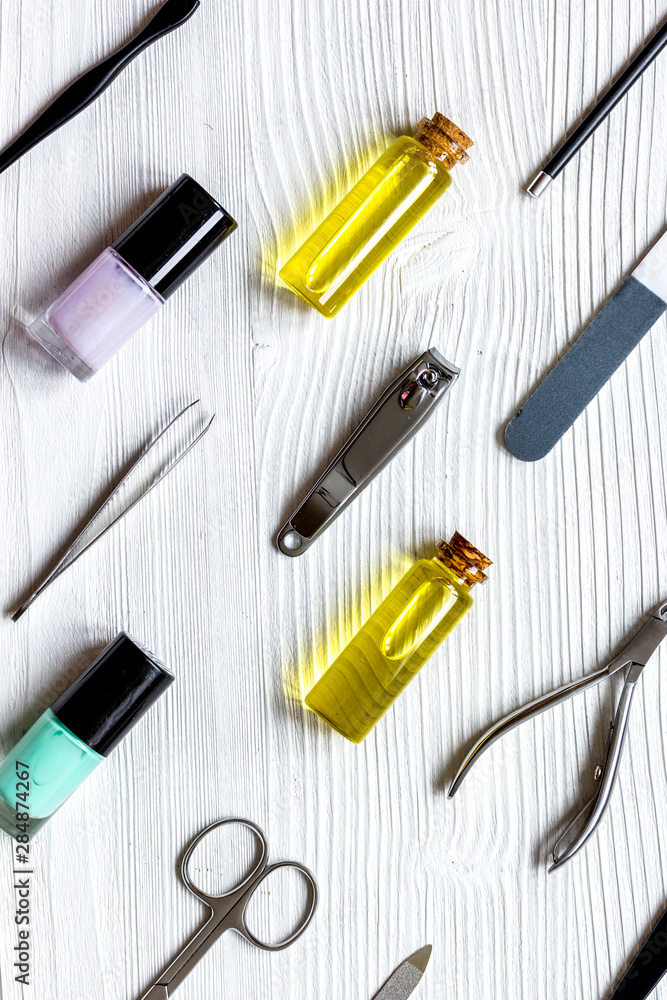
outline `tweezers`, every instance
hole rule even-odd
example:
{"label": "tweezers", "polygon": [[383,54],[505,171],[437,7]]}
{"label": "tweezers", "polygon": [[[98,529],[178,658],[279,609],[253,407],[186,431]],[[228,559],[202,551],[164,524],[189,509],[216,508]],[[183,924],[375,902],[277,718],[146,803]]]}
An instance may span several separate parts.
{"label": "tweezers", "polygon": [[126,507],[91,539],[78,553],[72,554],[88,530],[108,507],[135,470],[140,466],[162,438],[186,413],[201,401],[197,400],[189,404],[166,425],[144,448],[125,474],[88,520],[49,575],[12,616],[12,621],[17,622],[39,596],[60,576],[76,562],[128,513],[177,467],[209,430],[215,418],[215,414],[204,428],[190,443],[137,498]]}
{"label": "tweezers", "polygon": [[626,736],[629,713],[636,685],[646,664],[667,634],[667,603],[663,603],[619,655],[597,672],[567,684],[507,715],[483,734],[470,751],[461,765],[449,789],[450,798],[456,793],[467,774],[483,752],[504,735],[524,722],[590,688],[625,668],[625,678],[618,705],[611,725],[604,763],[595,772],[597,787],[594,793],[557,841],[553,850],[553,862],[549,871],[559,868],[581,850],[596,830],[608,805],[618,772],[620,759]]}

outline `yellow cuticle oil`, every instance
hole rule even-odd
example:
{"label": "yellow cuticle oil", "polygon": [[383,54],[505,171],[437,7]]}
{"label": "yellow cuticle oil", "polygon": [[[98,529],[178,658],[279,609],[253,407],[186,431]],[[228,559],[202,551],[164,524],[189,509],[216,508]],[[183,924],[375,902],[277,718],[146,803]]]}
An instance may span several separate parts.
{"label": "yellow cuticle oil", "polygon": [[279,275],[296,293],[326,317],[333,317],[422,218],[452,183],[450,170],[454,164],[468,161],[467,149],[474,144],[459,128],[437,112],[432,119],[424,118],[419,123],[419,130],[414,137],[402,136],[391,145],[282,268]]}
{"label": "yellow cuticle oil", "polygon": [[360,744],[428,659],[465,616],[473,604],[471,589],[475,583],[486,581],[484,571],[492,562],[456,532],[449,544],[441,540],[435,558],[418,560],[405,575],[304,698],[306,705],[338,732],[353,742]]}

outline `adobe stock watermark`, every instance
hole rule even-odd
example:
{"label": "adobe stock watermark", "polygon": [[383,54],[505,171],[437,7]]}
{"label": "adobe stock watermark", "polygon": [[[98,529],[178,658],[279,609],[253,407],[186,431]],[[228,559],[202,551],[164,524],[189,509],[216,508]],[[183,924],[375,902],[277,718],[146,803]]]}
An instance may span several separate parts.
{"label": "adobe stock watermark", "polygon": [[31,879],[33,872],[31,866],[30,820],[30,765],[15,760],[16,782],[14,812],[15,842],[14,869],[15,915],[15,943],[13,947],[15,980],[25,986],[30,986],[31,962]]}

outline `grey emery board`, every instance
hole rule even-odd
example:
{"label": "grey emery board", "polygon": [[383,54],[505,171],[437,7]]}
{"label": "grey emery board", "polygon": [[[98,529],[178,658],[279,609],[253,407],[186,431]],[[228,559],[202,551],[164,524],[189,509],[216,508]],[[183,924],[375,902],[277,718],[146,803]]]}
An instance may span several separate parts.
{"label": "grey emery board", "polygon": [[505,446],[516,457],[524,461],[536,461],[545,456],[556,444],[667,309],[667,234],[665,234],[547,376],[507,426],[505,432]]}

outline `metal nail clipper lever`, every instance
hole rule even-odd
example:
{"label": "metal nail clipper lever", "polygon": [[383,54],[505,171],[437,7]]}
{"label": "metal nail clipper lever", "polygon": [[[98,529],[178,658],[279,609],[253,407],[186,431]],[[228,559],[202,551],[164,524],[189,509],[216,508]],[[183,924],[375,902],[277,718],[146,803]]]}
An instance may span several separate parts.
{"label": "metal nail clipper lever", "polygon": [[433,347],[413,362],[385,391],[278,534],[277,545],[284,554],[294,556],[302,554],[330,525],[374,478],[398,453],[424,424],[458,378],[461,371],[444,359]]}
{"label": "metal nail clipper lever", "polygon": [[593,795],[556,843],[553,853],[553,862],[550,871],[560,867],[581,849],[597,829],[611,797],[626,736],[629,713],[635,688],[645,666],[667,634],[667,603],[664,603],[617,657],[600,670],[577,681],[569,683],[509,714],[485,732],[467,755],[449,789],[449,797],[454,795],[471,768],[485,750],[513,728],[579,693],[597,684],[621,670],[625,670],[625,679],[611,728],[605,763],[596,770],[597,789]]}

